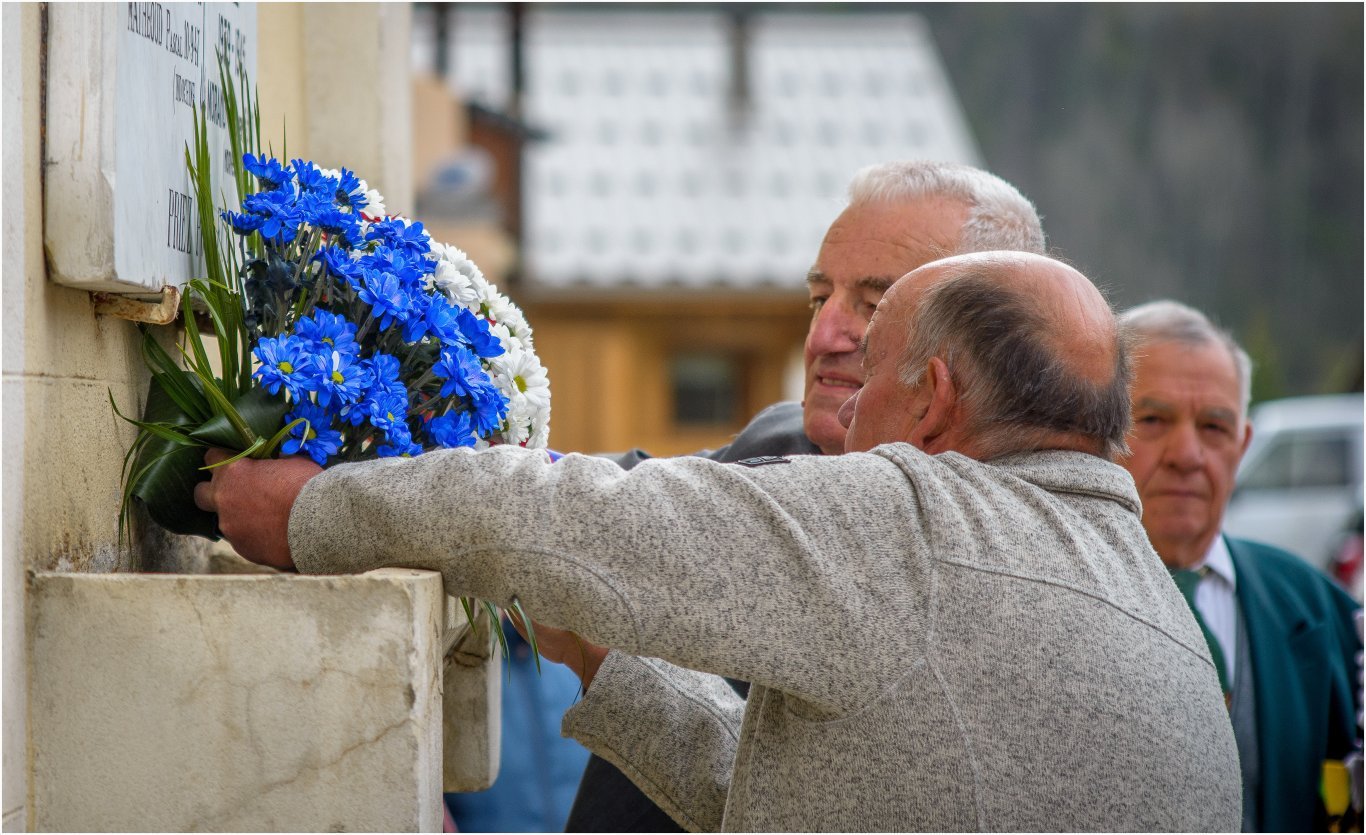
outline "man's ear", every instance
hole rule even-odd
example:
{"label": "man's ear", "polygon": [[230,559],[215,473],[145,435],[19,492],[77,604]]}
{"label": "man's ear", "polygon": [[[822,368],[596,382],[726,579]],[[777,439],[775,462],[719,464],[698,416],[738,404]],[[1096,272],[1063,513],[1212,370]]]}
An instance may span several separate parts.
{"label": "man's ear", "polygon": [[1251,442],[1253,433],[1253,426],[1250,420],[1244,418],[1244,435],[1239,453],[1239,457],[1240,463],[1242,457],[1247,451]]}
{"label": "man's ear", "polygon": [[921,385],[928,400],[925,413],[912,431],[911,443],[926,452],[943,451],[935,448],[937,442],[942,444],[945,435],[952,430],[958,403],[958,395],[946,364],[939,357],[932,357],[928,362],[925,376]]}

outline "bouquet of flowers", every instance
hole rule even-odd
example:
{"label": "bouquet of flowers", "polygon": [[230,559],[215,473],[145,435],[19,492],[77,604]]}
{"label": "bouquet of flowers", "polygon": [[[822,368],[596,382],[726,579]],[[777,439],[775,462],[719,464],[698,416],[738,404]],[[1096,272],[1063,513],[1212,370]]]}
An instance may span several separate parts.
{"label": "bouquet of flowers", "polygon": [[[489,282],[462,250],[431,240],[421,223],[387,214],[382,197],[348,169],[328,170],[298,158],[286,163],[252,151],[259,146],[259,114],[254,114],[255,137],[250,137],[238,117],[237,92],[225,82],[239,211],[213,210],[204,114],[197,119],[194,151],[187,150],[187,163],[196,192],[208,276],[188,282],[182,296],[185,333],[181,364],[144,328],[142,346],[152,377],[142,420],[128,419],[140,429],[125,459],[121,538],[134,501],[143,504],[154,521],[175,532],[219,538],[216,519],[193,504],[194,484],[209,477],[202,454],[211,445],[238,451],[234,458],[305,454],[322,466],[377,457],[417,455],[432,448],[508,444],[544,448],[548,441],[550,405],[548,381],[521,311]],[[217,340],[216,366],[197,325],[197,316]]]}

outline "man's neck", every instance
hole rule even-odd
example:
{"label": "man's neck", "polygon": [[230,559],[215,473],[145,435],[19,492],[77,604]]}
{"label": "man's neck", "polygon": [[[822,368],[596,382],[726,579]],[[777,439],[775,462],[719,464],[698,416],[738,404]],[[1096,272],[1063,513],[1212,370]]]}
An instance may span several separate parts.
{"label": "man's neck", "polygon": [[1204,562],[1214,541],[1220,534],[1217,529],[1214,534],[1193,542],[1188,540],[1177,543],[1153,541],[1154,546],[1165,565],[1170,569],[1176,570],[1197,568]]}

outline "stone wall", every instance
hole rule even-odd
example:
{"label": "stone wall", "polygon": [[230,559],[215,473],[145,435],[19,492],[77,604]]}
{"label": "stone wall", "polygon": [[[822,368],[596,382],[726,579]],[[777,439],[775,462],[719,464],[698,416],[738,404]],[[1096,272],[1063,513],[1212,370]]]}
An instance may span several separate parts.
{"label": "stone wall", "polygon": [[[111,396],[128,415],[140,411],[149,378],[138,349],[139,332],[132,322],[98,313],[90,293],[50,282],[44,256],[43,188],[44,7],[31,3],[3,6],[3,330],[3,561],[4,627],[3,830],[25,829],[28,786],[28,671],[53,660],[26,656],[30,641],[24,625],[26,573],[44,571],[90,574],[154,570],[184,572],[234,570],[236,559],[204,542],[165,535],[136,524],[129,548],[117,541],[122,458],[135,433],[110,408]],[[262,5],[257,9],[260,38],[257,69],[262,89],[262,139],[280,151],[288,129],[290,155],[316,158],[325,165],[347,164],[385,194],[390,211],[412,211],[412,191],[409,74],[410,7],[406,4]],[[180,325],[160,326],[158,337],[169,346]],[[80,228],[48,231],[79,236]]]}

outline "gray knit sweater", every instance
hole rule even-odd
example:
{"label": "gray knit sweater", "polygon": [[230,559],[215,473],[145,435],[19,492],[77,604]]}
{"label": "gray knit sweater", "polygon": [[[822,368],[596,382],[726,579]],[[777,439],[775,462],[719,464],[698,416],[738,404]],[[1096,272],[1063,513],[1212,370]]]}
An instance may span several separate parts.
{"label": "gray knit sweater", "polygon": [[[355,572],[393,564],[440,570],[450,591],[506,603],[515,595],[533,617],[622,651],[609,656],[583,701],[565,716],[565,730],[625,771],[664,809],[691,830],[1237,830],[1241,812],[1239,765],[1231,727],[1202,635],[1142,530],[1133,482],[1122,469],[1082,453],[1043,452],[982,463],[954,453],[930,457],[908,445],[893,444],[865,453],[748,467],[687,458],[648,461],[627,473],[609,461],[573,455],[551,466],[543,453],[505,447],[478,454],[455,450],[334,468],[308,483],[291,516],[290,545],[300,571]],[[718,679],[692,670],[722,674],[754,683],[747,705]]]}

